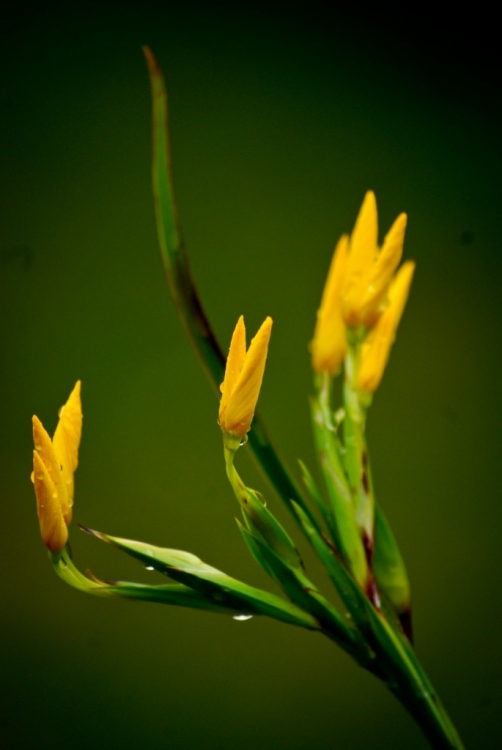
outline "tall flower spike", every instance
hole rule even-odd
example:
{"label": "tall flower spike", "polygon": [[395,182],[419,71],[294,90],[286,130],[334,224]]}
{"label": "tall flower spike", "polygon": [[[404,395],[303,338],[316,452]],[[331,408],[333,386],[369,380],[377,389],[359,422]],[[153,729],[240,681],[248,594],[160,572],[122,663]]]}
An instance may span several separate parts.
{"label": "tall flower spike", "polygon": [[318,312],[313,341],[311,343],[312,365],[315,372],[327,372],[331,374],[336,373],[344,359],[347,346],[346,342],[345,325],[342,315],[341,300],[341,292],[343,281],[349,242],[348,236],[344,234],[337,244],[333,256]]}
{"label": "tall flower spike", "polygon": [[405,213],[399,215],[386,235],[382,249],[378,248],[378,224],[375,194],[370,190],[365,197],[350,239],[350,248],[342,292],[342,308],[344,320],[348,326],[355,327],[362,325],[372,329],[385,308],[387,294],[391,280],[401,259],[407,218]]}
{"label": "tall flower spike", "polygon": [[246,352],[244,319],[240,316],[232,337],[223,383],[220,387],[222,394],[219,412],[219,423],[223,431],[238,437],[244,437],[250,428],[259,394],[263,377],[272,325],[272,319],[267,317],[250,344],[249,350]]}
{"label": "tall flower spike", "polygon": [[389,358],[390,350],[395,338],[395,333],[405,307],[416,264],[408,260],[401,268],[392,282],[388,293],[389,305],[382,314],[375,327],[368,336],[362,347],[360,366],[358,377],[358,389],[373,393],[378,387],[382,378],[385,367]]}
{"label": "tall flower spike", "polygon": [[60,412],[60,419],[52,441],[37,416],[33,417],[33,432],[35,448],[34,455],[34,470],[31,478],[34,483],[41,534],[44,544],[54,553],[60,552],[65,545],[68,537],[67,527],[71,520],[74,488],[73,475],[78,463],[78,449],[80,441],[82,418],[80,395],[80,381],[78,381],[67,402]]}

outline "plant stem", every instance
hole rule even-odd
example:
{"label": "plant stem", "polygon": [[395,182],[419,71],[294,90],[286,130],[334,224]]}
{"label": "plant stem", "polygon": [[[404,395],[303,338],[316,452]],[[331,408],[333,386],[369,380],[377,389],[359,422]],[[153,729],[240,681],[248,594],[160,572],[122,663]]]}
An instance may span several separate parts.
{"label": "plant stem", "polygon": [[432,748],[436,750],[463,750],[464,746],[452,722],[428,679],[411,647],[406,645],[400,637],[387,625],[388,633],[394,647],[384,651],[378,650],[378,656],[382,663],[384,668],[390,675],[390,679],[386,684],[391,691],[420,727],[427,738]]}
{"label": "plant stem", "polygon": [[350,342],[345,360],[345,374],[343,396],[345,409],[344,434],[347,468],[359,526],[363,532],[363,539],[368,556],[371,560],[374,534],[374,500],[365,436],[366,409],[362,406],[356,386],[357,371],[359,366],[360,348],[359,341]]}
{"label": "plant stem", "polygon": [[[153,110],[153,185],[159,242],[168,284],[183,325],[215,392],[219,396],[219,385],[223,378],[225,358],[202,306],[193,281],[177,214],[172,177],[168,129],[167,95],[162,73],[151,51],[144,47],[150,76]],[[411,647],[372,604],[368,604],[372,619],[378,628],[368,627],[368,642],[375,654],[373,673],[387,676],[387,686],[419,725],[435,750],[462,750],[463,745],[454,727],[427,679]],[[346,361],[349,373],[344,390],[346,412],[345,421],[346,456],[350,480],[356,491],[357,511],[363,527],[372,542],[374,509],[369,470],[365,470],[364,408],[357,399],[353,375],[357,367],[357,352],[353,351]],[[311,514],[302,494],[277,453],[259,416],[255,414],[249,441],[256,459],[297,522],[292,500],[311,518]],[[226,449],[225,454],[228,477],[237,494],[241,489],[241,481],[231,463],[231,450]],[[364,469],[369,483],[369,493],[365,489]],[[375,632],[384,633],[383,641],[375,636]]]}

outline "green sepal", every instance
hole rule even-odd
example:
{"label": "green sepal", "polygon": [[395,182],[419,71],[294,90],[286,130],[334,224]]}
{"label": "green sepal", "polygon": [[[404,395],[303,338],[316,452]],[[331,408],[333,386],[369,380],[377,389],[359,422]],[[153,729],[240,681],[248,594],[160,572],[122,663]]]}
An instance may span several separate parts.
{"label": "green sepal", "polygon": [[306,575],[286,562],[260,540],[252,535],[244,526],[240,525],[240,530],[250,548],[255,548],[255,558],[264,560],[267,568],[271,570],[274,578],[291,600],[303,610],[309,612],[318,622],[324,632],[346,650],[353,652],[355,647],[356,639],[355,633],[348,627],[332,604],[321,595]]}
{"label": "green sepal", "polygon": [[368,577],[368,568],[366,555],[358,524],[351,494],[340,458],[336,435],[333,431],[331,424],[326,421],[325,411],[321,406],[319,398],[315,397],[311,399],[312,418],[315,442],[319,455],[320,464],[332,510],[333,522],[330,528],[336,546],[358,582],[364,587],[367,583]]}
{"label": "green sepal", "polygon": [[399,620],[402,627],[408,638],[412,641],[411,618],[411,598],[409,580],[403,559],[393,533],[381,508],[377,502],[375,517],[375,542],[373,562],[373,570],[379,589],[387,599]]}
{"label": "green sepal", "polygon": [[267,616],[291,624],[313,630],[320,630],[319,625],[314,618],[291,603],[273,594],[245,584],[206,564],[193,554],[182,551],[163,548],[140,542],[113,537],[90,529],[84,528],[86,532],[119,549],[147,566],[192,589],[214,603],[237,612]]}

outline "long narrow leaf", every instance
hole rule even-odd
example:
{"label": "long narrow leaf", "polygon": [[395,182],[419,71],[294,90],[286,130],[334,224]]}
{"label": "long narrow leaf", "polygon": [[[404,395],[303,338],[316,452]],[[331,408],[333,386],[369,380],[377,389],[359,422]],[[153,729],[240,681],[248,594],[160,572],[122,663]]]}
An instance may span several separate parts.
{"label": "long narrow leaf", "polygon": [[[182,323],[190,341],[198,356],[216,395],[220,396],[219,387],[224,375],[225,357],[203,308],[192,277],[177,211],[172,176],[169,138],[167,96],[163,75],[151,51],[145,46],[144,51],[148,66],[152,93],[153,137],[153,150],[152,173],[158,236],[164,266],[170,290]],[[290,500],[293,499],[308,512],[304,499],[300,491],[273,447],[263,422],[256,412],[249,436],[249,443],[260,465],[281,498],[293,514]]]}
{"label": "long narrow leaf", "polygon": [[250,548],[256,547],[256,556],[262,558],[267,566],[273,573],[274,578],[293,602],[316,618],[325,633],[332,638],[347,651],[354,653],[357,636],[346,624],[331,603],[326,600],[304,574],[291,566],[259,539],[253,536],[244,526],[240,525],[241,532]]}
{"label": "long narrow leaf", "polygon": [[405,565],[394,535],[380,506],[376,502],[375,509],[375,548],[373,560],[373,568],[380,591],[385,595],[396,614],[407,637],[412,641],[412,630],[410,588],[409,581]]}
{"label": "long narrow leaf", "polygon": [[218,603],[202,595],[198,592],[182,584],[150,585],[124,581],[116,581],[108,583],[102,582],[107,594],[117,597],[190,608],[222,614],[235,614],[235,610],[223,607]]}
{"label": "long narrow leaf", "polygon": [[313,617],[293,604],[273,594],[248,585],[206,564],[193,554],[182,551],[163,548],[140,542],[113,537],[87,528],[82,527],[84,531],[134,557],[146,566],[151,567],[172,579],[189,587],[221,606],[240,612],[266,616],[312,630],[319,630],[319,625]]}

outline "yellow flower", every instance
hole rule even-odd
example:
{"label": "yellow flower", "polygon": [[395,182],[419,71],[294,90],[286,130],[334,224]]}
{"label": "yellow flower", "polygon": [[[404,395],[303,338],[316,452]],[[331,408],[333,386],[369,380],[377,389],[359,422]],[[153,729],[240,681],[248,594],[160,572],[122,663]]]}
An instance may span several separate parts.
{"label": "yellow flower", "polygon": [[362,346],[360,365],[358,376],[358,389],[373,393],[379,386],[395,337],[395,333],[406,304],[415,268],[415,262],[407,261],[400,269],[391,284],[388,293],[388,306],[381,315],[376,325],[370,333]]}
{"label": "yellow flower", "polygon": [[251,342],[249,349],[246,354],[245,329],[243,315],[238,321],[232,337],[225,372],[224,380],[220,387],[222,393],[219,412],[219,423],[223,431],[239,437],[244,437],[250,428],[259,394],[263,377],[272,325],[272,319],[268,316]]}
{"label": "yellow flower", "polygon": [[327,372],[333,375],[338,370],[344,358],[347,346],[346,342],[345,325],[342,315],[342,305],[341,294],[349,242],[348,236],[344,235],[339,241],[335,249],[321,300],[321,305],[318,311],[314,337],[311,343],[312,365],[315,372]]}
{"label": "yellow flower", "polygon": [[342,313],[347,326],[356,327],[361,325],[371,328],[375,325],[385,307],[389,285],[401,259],[407,220],[406,214],[402,213],[398,216],[385,238],[381,251],[378,246],[378,229],[376,199],[373,191],[368,191],[364,199],[355,226],[350,238],[350,248],[347,260],[344,281],[342,289]]}
{"label": "yellow flower", "polygon": [[60,418],[52,440],[37,417],[33,415],[34,459],[34,470],[32,474],[37,502],[37,508],[42,539],[47,547],[54,553],[60,552],[65,545],[68,537],[67,527],[71,521],[74,489],[73,475],[78,465],[78,449],[81,435],[82,417],[80,394],[80,384],[78,380],[65,406],[60,411]]}

